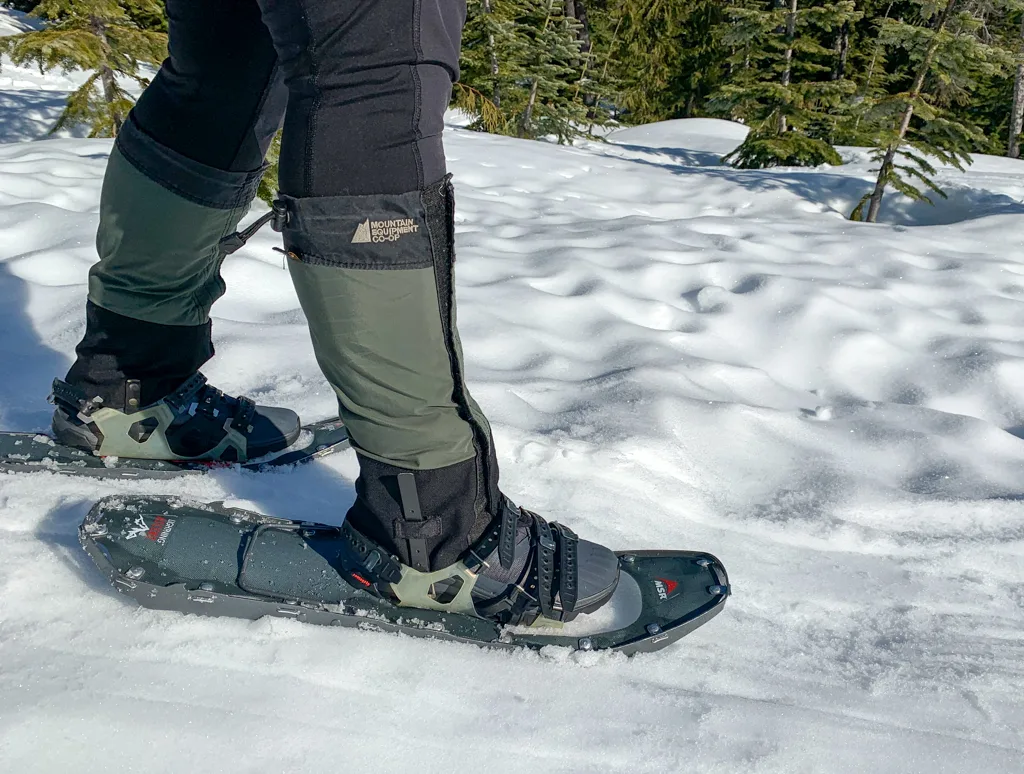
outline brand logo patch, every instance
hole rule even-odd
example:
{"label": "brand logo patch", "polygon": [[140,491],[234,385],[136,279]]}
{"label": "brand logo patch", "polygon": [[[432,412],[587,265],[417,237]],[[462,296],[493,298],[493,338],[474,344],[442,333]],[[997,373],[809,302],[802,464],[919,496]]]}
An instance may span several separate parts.
{"label": "brand logo patch", "polygon": [[152,525],[148,525],[142,516],[136,516],[133,524],[128,527],[124,535],[127,541],[141,536],[158,543],[164,545],[175,525],[176,520],[161,516],[154,517]]}
{"label": "brand logo patch", "polygon": [[675,591],[679,582],[666,579],[657,578],[654,582],[655,588],[660,600],[665,601]]}
{"label": "brand logo patch", "polygon": [[142,516],[136,516],[132,525],[128,526],[124,534],[124,537],[127,541],[148,533],[149,527]]}
{"label": "brand logo patch", "polygon": [[368,218],[363,223],[359,224],[351,240],[352,244],[392,242],[396,241],[408,234],[418,232],[420,226],[412,219],[398,219],[373,221]]}

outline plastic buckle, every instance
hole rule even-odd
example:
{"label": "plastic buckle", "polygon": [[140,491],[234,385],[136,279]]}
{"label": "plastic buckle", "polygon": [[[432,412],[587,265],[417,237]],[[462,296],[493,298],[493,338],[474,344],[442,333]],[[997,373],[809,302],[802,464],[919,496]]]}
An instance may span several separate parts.
{"label": "plastic buckle", "polygon": [[287,205],[283,200],[275,199],[272,205],[272,212],[271,227],[273,231],[281,233],[288,224],[290,219],[290,214]]}

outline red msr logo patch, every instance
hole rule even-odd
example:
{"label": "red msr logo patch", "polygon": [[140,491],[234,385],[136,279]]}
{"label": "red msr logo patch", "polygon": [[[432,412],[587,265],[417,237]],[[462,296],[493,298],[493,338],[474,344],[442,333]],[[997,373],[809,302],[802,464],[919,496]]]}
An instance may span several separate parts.
{"label": "red msr logo patch", "polygon": [[660,600],[667,600],[670,595],[675,591],[679,582],[666,579],[656,578],[654,584]]}
{"label": "red msr logo patch", "polygon": [[166,517],[161,516],[157,516],[154,520],[153,524],[145,534],[145,537],[154,542],[158,540],[163,529],[167,521]]}

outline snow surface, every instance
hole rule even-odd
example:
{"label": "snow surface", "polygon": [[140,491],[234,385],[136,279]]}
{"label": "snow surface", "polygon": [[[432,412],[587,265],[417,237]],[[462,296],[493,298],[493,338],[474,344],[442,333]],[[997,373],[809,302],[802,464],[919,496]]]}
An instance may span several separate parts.
{"label": "snow surface", "polygon": [[[968,173],[942,172],[952,196],[934,208],[887,198],[883,225],[852,224],[843,218],[870,183],[866,152],[846,148],[843,168],[752,172],[717,165],[742,127],[678,121],[616,132],[609,143],[583,142],[570,148],[448,129],[447,149],[457,185],[460,319],[472,389],[493,420],[506,491],[524,504],[618,548],[677,547],[711,551],[727,563],[736,592],[721,616],[674,647],[630,660],[605,654],[514,654],[275,620],[252,623],[141,610],[112,590],[77,545],[76,527],[94,500],[109,493],[169,493],[337,523],[353,498],[354,459],[346,453],[297,471],[254,475],[228,471],[175,482],[89,482],[43,473],[0,477],[0,772],[722,772],[1024,773],[1024,163],[982,156]],[[60,139],[0,145],[0,427],[32,431],[48,425],[48,381],[66,370],[80,335],[107,140]],[[206,372],[219,387],[295,407],[310,421],[332,414],[333,398],[316,367],[301,313],[268,229],[225,264],[228,295],[214,308],[218,355]],[[54,114],[23,109],[35,91],[67,91],[66,80],[13,71],[7,62],[0,79],[0,132],[7,141],[43,136]]]}

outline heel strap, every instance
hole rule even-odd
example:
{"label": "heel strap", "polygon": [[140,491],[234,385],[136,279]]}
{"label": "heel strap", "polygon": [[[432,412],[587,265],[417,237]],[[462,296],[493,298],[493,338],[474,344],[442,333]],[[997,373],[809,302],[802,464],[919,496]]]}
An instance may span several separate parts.
{"label": "heel strap", "polygon": [[49,399],[51,403],[67,413],[76,416],[84,421],[95,411],[102,407],[103,399],[98,396],[90,397],[83,391],[59,379],[55,378],[52,383]]}

